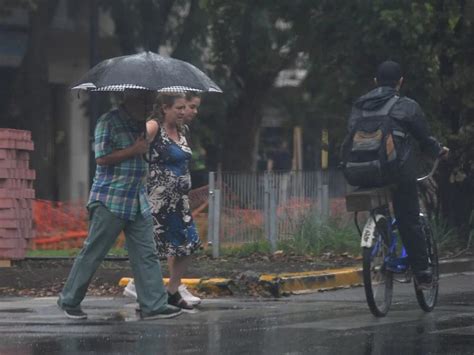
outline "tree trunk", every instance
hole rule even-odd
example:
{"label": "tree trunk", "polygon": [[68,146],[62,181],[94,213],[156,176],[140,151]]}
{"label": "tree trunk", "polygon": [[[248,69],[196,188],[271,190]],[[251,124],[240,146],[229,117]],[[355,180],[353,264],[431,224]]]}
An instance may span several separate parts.
{"label": "tree trunk", "polygon": [[221,159],[223,170],[232,171],[251,171],[255,165],[255,155],[254,155],[256,140],[256,135],[262,119],[261,113],[264,99],[262,95],[246,92],[241,97],[238,104],[230,109],[227,118],[227,127],[223,142],[223,149]]}

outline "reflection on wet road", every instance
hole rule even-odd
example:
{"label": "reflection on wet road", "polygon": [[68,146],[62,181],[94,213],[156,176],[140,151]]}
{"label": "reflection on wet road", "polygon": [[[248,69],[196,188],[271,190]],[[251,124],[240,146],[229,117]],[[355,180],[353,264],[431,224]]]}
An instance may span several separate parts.
{"label": "reflection on wet road", "polygon": [[387,317],[379,319],[374,318],[367,309],[362,288],[296,296],[277,300],[259,299],[224,299],[206,300],[199,313],[183,315],[175,319],[156,321],[138,321],[132,304],[126,298],[87,298],[83,305],[90,319],[85,322],[67,320],[55,306],[55,298],[30,299],[18,298],[0,298],[0,354],[73,354],[77,353],[100,354],[179,354],[183,353],[200,354],[398,354],[474,354],[474,284],[473,274],[443,278],[441,283],[439,305],[433,313],[427,314],[418,308],[412,286],[395,284],[393,307]]}

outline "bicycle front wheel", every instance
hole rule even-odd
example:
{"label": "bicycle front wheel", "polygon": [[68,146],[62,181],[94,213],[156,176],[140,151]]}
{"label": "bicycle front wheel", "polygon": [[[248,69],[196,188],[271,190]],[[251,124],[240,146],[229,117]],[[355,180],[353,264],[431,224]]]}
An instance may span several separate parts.
{"label": "bicycle front wheel", "polygon": [[387,235],[386,227],[377,228],[382,225],[386,226],[387,221],[378,220],[375,232],[375,239],[372,246],[363,248],[363,280],[367,303],[373,315],[377,317],[382,317],[387,314],[392,302],[393,284],[393,274],[385,266],[385,260],[389,252],[389,239]]}
{"label": "bicycle front wheel", "polygon": [[437,244],[430,226],[428,219],[424,216],[420,216],[422,227],[426,242],[427,252],[428,257],[429,261],[429,267],[431,267],[433,274],[433,281],[430,289],[419,289],[415,282],[415,290],[418,303],[421,308],[426,312],[431,312],[434,308],[436,304],[438,295],[439,281],[439,270],[438,255]]}

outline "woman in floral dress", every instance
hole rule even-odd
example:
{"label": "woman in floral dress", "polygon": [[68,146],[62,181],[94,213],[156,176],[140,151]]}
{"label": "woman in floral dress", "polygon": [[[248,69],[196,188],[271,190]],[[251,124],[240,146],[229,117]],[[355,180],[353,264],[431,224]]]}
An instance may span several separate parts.
{"label": "woman in floral dress", "polygon": [[170,276],[168,287],[168,303],[179,307],[186,311],[192,311],[194,307],[182,298],[178,289],[181,284],[181,280],[190,262],[190,255],[202,246],[191,214],[188,195],[191,188],[191,179],[188,166],[192,155],[185,136],[182,132],[186,109],[186,100],[184,94],[159,94],[152,119],[147,122],[147,132],[150,140],[150,165],[148,183],[148,192],[151,205],[154,227],[154,233],[159,257],[167,257]]}

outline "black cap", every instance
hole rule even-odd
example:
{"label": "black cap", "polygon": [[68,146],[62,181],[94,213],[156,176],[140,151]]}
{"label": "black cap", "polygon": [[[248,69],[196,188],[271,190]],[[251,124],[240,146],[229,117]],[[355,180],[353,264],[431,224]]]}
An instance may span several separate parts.
{"label": "black cap", "polygon": [[385,61],[378,66],[376,74],[377,83],[381,86],[395,86],[398,82],[402,75],[401,67],[398,63],[388,60],[390,61]]}

